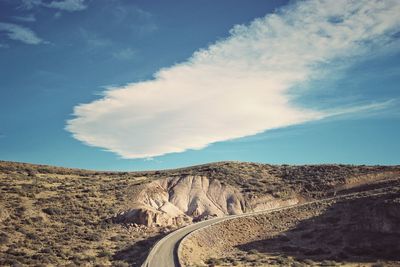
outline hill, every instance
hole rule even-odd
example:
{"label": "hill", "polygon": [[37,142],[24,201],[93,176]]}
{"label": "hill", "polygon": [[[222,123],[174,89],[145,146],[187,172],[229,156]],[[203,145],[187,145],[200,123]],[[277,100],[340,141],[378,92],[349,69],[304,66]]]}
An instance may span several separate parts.
{"label": "hill", "polygon": [[370,266],[400,266],[400,246],[398,242],[400,235],[400,179],[390,185],[344,195],[315,202],[311,202],[281,210],[268,213],[232,219],[199,230],[186,237],[180,245],[180,258],[183,266],[238,266]]}
{"label": "hill", "polygon": [[233,162],[220,162],[173,170],[141,172],[103,172],[0,161],[0,266],[35,265],[65,265],[74,266],[91,265],[138,266],[143,261],[152,245],[165,234],[179,226],[214,216],[221,216],[286,205],[294,201],[299,203],[360,190],[372,189],[383,184],[389,184],[399,179],[400,166],[307,165],[303,166],[275,165]]}

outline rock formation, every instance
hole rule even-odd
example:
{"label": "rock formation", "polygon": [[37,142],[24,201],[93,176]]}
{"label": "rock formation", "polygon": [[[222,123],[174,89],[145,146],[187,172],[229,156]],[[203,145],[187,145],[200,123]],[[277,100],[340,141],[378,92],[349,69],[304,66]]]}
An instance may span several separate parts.
{"label": "rock formation", "polygon": [[243,196],[235,187],[221,183],[218,179],[211,180],[203,176],[185,176],[183,177],[160,179],[147,184],[133,197],[129,209],[118,214],[113,220],[120,223],[134,223],[149,226],[185,225],[193,220],[200,220],[211,217],[238,214],[245,212],[245,202]]}

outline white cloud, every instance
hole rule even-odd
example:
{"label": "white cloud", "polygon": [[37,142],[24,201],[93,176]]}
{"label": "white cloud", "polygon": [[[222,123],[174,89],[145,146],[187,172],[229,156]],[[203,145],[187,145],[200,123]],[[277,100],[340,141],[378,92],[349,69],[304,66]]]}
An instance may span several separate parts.
{"label": "white cloud", "polygon": [[330,61],[342,59],[349,60],[351,56],[366,54],[371,47],[377,47],[389,40],[400,23],[400,2],[396,0],[382,1],[378,0],[350,1],[341,0],[333,1],[313,0],[294,4],[276,13],[254,20],[249,26],[237,25],[231,31],[231,36],[210,46],[206,49],[198,51],[187,61],[157,72],[154,79],[108,90],[101,99],[75,107],[74,112],[75,118],[68,121],[67,128],[75,138],[91,146],[101,147],[114,152],[125,158],[146,158],[189,149],[200,149],[212,143],[255,134],[267,130],[319,119],[329,115],[329,111],[319,111],[297,107],[288,91],[297,85],[318,77],[322,71],[326,74]]}
{"label": "white cloud", "polygon": [[31,44],[35,45],[37,44],[44,43],[44,41],[36,35],[37,34],[30,29],[19,25],[18,25],[10,23],[4,23],[0,22],[0,32],[6,32],[6,34],[10,39],[19,41],[23,42],[27,44]]}

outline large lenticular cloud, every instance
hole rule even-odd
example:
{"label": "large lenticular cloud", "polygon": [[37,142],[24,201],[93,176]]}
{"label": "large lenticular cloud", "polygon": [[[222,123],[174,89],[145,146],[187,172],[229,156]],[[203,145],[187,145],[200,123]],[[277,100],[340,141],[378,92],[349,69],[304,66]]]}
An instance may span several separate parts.
{"label": "large lenticular cloud", "polygon": [[75,118],[68,121],[67,128],[75,138],[89,145],[103,148],[116,153],[125,158],[137,158],[150,157],[193,149],[203,148],[212,143],[255,134],[270,129],[287,126],[321,118],[327,115],[323,112],[310,109],[299,108],[292,102],[288,90],[317,76],[323,63],[325,73],[330,61],[364,53],[372,46],[376,47],[388,41],[400,24],[400,0],[386,1],[319,1],[315,0],[297,3],[282,10],[278,13],[257,19],[247,26],[240,25],[233,28],[230,37],[196,53],[185,62],[156,72],[154,80],[130,84],[126,86],[106,91],[104,97],[91,103],[79,105],[74,110]]}

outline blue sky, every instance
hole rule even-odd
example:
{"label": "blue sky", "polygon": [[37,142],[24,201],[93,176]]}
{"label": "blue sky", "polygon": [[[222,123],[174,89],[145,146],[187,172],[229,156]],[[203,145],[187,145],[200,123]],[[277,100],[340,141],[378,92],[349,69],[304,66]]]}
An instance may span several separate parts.
{"label": "blue sky", "polygon": [[372,164],[399,164],[400,106],[400,61],[398,1],[337,1],[334,7],[331,1],[162,1],[0,0],[0,159],[72,167],[106,170],[137,170],[170,168],[223,160],[251,161],[282,164],[333,163]]}

